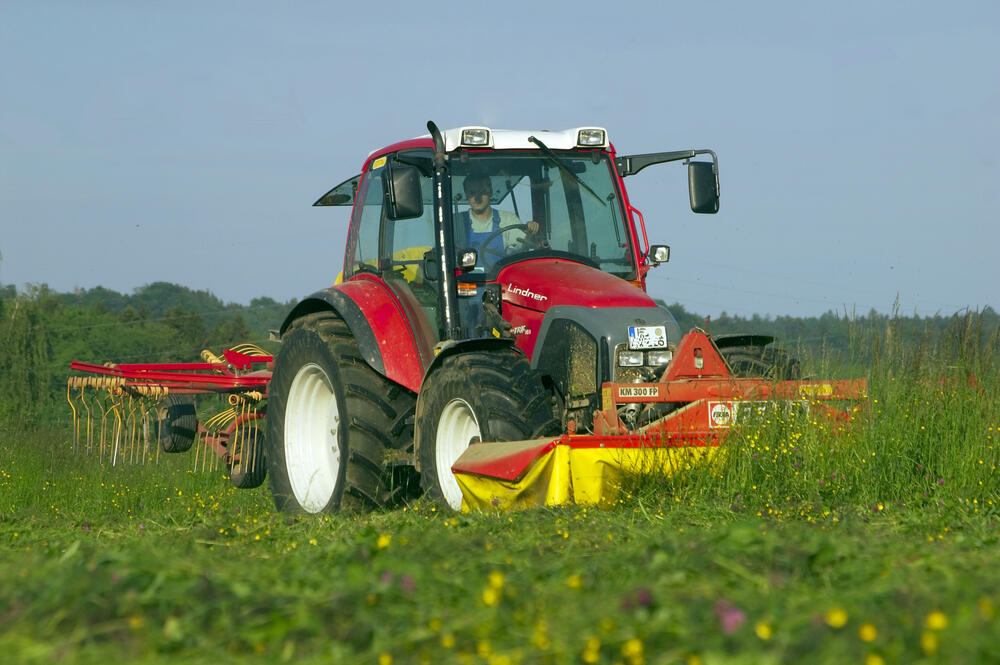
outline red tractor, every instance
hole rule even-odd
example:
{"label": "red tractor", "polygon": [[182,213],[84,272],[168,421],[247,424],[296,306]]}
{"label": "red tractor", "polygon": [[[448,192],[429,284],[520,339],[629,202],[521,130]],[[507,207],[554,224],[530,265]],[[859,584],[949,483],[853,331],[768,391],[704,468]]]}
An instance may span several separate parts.
{"label": "red tractor", "polygon": [[[203,351],[204,363],[71,365],[88,376],[70,377],[66,397],[74,413],[74,446],[96,451],[111,461],[148,459],[153,431],[164,452],[196,451],[215,452],[206,469],[223,460],[236,487],[256,487],[267,477],[278,509],[311,512],[395,505],[422,492],[455,508],[613,502],[625,476],[641,473],[670,474],[713,455],[740,414],[773,407],[773,402],[843,418],[827,401],[864,399],[865,381],[800,381],[797,365],[773,347],[771,337],[752,335],[710,336],[697,328],[683,336],[673,316],[644,291],[647,271],[670,258],[667,245],[649,245],[641,213],[630,204],[623,179],[655,163],[686,161],[692,211],[715,214],[719,206],[718,163],[712,150],[696,150],[617,156],[603,128],[529,132],[467,127],[441,132],[429,122],[430,134],[372,152],[359,175],[331,189],[315,205],[353,205],[342,280],[298,303],[280,327],[281,349],[276,359],[252,345],[226,350],[221,357]],[[228,408],[199,424],[195,398],[225,395]]]}
{"label": "red tractor", "polygon": [[309,512],[393,505],[421,491],[453,507],[602,502],[630,468],[668,473],[678,451],[710,455],[742,408],[774,397],[814,406],[821,400],[863,398],[864,382],[798,382],[797,366],[771,347],[772,338],[754,335],[711,337],[696,329],[684,337],[671,313],[645,293],[647,271],[670,258],[667,245],[649,245],[641,213],[630,203],[623,179],[655,163],[686,161],[691,208],[694,213],[716,213],[719,207],[718,159],[713,151],[700,149],[617,157],[604,128],[584,127],[561,131],[508,131],[475,126],[441,131],[428,122],[429,134],[374,151],[358,175],[331,189],[314,205],[353,206],[342,279],[298,303],[280,327],[281,346],[267,390],[266,441],[267,476],[278,509]]}

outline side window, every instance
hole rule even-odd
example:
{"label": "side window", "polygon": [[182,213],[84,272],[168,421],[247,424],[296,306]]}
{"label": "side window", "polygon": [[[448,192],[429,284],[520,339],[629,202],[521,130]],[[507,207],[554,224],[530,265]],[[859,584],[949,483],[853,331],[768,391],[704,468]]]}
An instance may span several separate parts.
{"label": "side window", "polygon": [[383,209],[383,185],[379,170],[369,170],[364,174],[351,222],[350,248],[348,254],[348,261],[345,267],[345,276],[350,276],[360,271],[378,272],[379,233]]}
{"label": "side window", "polygon": [[395,277],[401,278],[408,283],[423,285],[423,255],[434,247],[433,206],[431,200],[431,177],[421,177],[421,186],[424,203],[422,217],[394,221],[390,220],[385,221],[386,227],[383,267],[388,266]]}
{"label": "side window", "polygon": [[413,296],[419,306],[425,313],[436,342],[436,331],[438,324],[438,303],[437,282],[426,282],[424,271],[424,255],[434,247],[435,239],[434,233],[431,171],[432,155],[427,151],[408,151],[399,153],[396,157],[398,162],[419,167],[422,176],[420,180],[423,202],[423,213],[420,217],[401,220],[386,220],[385,225],[383,253],[381,265],[383,277],[389,282],[406,284],[405,291]]}
{"label": "side window", "polygon": [[[619,210],[614,191],[607,189],[614,181],[600,171],[610,169],[610,163],[603,161],[596,165],[586,161],[587,170],[579,176],[594,190],[594,195],[580,187],[580,199],[590,245],[588,251],[591,258],[598,262],[602,270],[613,273],[627,272],[631,266],[629,255],[629,242],[616,211]],[[609,215],[613,221],[612,225],[607,223]]]}

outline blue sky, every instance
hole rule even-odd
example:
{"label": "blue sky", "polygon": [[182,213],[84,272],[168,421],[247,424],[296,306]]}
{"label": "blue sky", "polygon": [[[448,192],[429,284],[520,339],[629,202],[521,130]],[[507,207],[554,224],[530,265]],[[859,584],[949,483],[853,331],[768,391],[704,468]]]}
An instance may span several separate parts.
{"label": "blue sky", "polygon": [[125,292],[161,279],[212,292],[228,302],[301,297],[332,282],[342,263],[348,212],[309,205],[331,186],[356,173],[369,150],[423,133],[429,118],[442,127],[479,124],[519,130],[604,125],[621,154],[708,147],[719,153],[723,204],[717,216],[693,215],[687,207],[684,169],[677,164],[650,168],[627,180],[633,202],[644,214],[651,242],[671,244],[672,260],[650,273],[650,293],[703,314],[815,315],[829,310],[888,311],[897,297],[903,313],[949,314],[966,307],[1000,309],[1000,215],[1000,3],[962,1],[932,8],[913,2],[383,3],[2,2],[0,15],[0,283],[47,284],[58,291],[101,286]]}

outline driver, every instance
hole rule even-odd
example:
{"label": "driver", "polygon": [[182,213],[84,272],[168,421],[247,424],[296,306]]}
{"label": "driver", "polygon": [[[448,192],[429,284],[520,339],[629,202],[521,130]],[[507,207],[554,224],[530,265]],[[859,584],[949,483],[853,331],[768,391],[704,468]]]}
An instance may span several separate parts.
{"label": "driver", "polygon": [[[472,172],[465,177],[463,187],[470,209],[460,214],[460,220],[464,227],[469,245],[477,249],[482,253],[489,253],[494,261],[505,254],[507,249],[522,242],[526,236],[519,227],[499,233],[485,246],[482,245],[491,235],[501,229],[523,224],[514,212],[495,209],[489,204],[493,190],[490,178],[485,172]],[[530,234],[535,234],[539,227],[536,222],[530,221],[524,224]]]}

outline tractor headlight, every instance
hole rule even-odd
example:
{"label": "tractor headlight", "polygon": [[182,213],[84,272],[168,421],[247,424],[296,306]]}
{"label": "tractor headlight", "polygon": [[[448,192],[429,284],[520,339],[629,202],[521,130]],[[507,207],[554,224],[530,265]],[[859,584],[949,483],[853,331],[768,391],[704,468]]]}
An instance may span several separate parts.
{"label": "tractor headlight", "polygon": [[478,252],[474,249],[467,249],[460,252],[458,263],[462,269],[470,269],[476,266],[478,259]]}
{"label": "tractor headlight", "polygon": [[662,350],[653,350],[647,352],[647,364],[650,366],[659,366],[668,364],[672,359],[672,351],[664,349]]}
{"label": "tractor headlight", "polygon": [[487,147],[491,144],[490,137],[490,129],[483,127],[471,127],[462,129],[461,138],[461,142],[462,146],[475,147]]}
{"label": "tractor headlight", "polygon": [[603,147],[606,143],[606,133],[604,129],[598,128],[583,128],[578,131],[578,136],[577,145],[581,147]]}
{"label": "tractor headlight", "polygon": [[644,365],[644,355],[642,351],[621,350],[618,355],[618,365],[622,367],[636,367]]}

